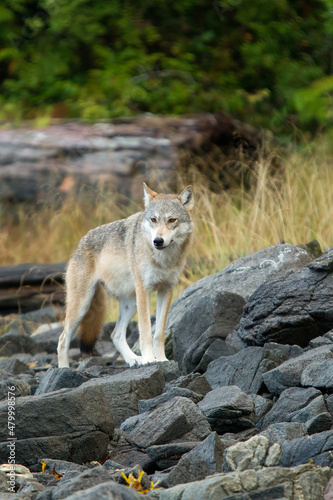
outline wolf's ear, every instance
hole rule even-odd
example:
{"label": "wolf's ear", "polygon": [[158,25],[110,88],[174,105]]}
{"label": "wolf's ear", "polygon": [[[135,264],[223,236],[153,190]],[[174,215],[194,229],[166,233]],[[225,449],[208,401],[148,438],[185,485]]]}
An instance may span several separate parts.
{"label": "wolf's ear", "polygon": [[187,210],[191,210],[193,208],[194,204],[194,198],[193,189],[191,185],[189,185],[184,189],[178,197],[183,205],[184,205]]}
{"label": "wolf's ear", "polygon": [[157,193],[149,188],[145,183],[143,183],[144,197],[144,203],[146,208],[147,208],[151,201],[158,193]]}

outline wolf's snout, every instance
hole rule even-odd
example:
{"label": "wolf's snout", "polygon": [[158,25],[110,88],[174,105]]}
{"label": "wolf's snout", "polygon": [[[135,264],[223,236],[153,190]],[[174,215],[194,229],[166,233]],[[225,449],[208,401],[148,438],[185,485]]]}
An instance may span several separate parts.
{"label": "wolf's snout", "polygon": [[164,242],[163,238],[159,237],[155,237],[155,240],[154,238],[153,243],[156,248],[160,248],[162,247]]}

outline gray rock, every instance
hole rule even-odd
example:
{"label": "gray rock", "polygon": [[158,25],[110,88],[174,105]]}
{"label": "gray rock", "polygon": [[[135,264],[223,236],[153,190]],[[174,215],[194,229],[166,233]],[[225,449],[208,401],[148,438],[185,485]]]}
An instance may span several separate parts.
{"label": "gray rock", "polygon": [[17,359],[13,358],[0,358],[0,369],[10,373],[13,375],[27,374],[31,376],[34,376],[34,372],[24,363],[23,363]]}
{"label": "gray rock", "polygon": [[177,464],[182,456],[197,446],[200,442],[181,442],[177,443],[173,443],[161,445],[154,445],[148,448],[147,449],[147,453],[152,460],[157,466],[161,470],[166,469],[173,466]]}
{"label": "gray rock", "polygon": [[[160,492],[156,492],[155,498],[162,500],[219,500],[223,499],[234,500],[249,500],[262,500],[266,499],[283,500],[288,499],[299,500],[303,499],[322,500],[325,488],[332,474],[331,467],[317,467],[310,464],[305,464],[294,468],[274,467],[253,469],[226,473],[217,473],[203,480],[185,484],[181,484]],[[269,496],[272,491],[275,496]],[[274,492],[278,491],[278,497]]]}
{"label": "gray rock", "polygon": [[329,250],[325,252],[320,256],[319,257],[308,264],[308,267],[313,270],[316,271],[332,272],[333,270],[333,249],[329,249]]}
{"label": "gray rock", "polygon": [[250,393],[257,393],[264,390],[263,379],[264,373],[279,365],[286,360],[292,355],[297,355],[300,348],[270,343],[262,347],[249,347],[231,356],[226,357],[222,357],[210,363],[205,374],[206,377],[212,388],[231,385],[236,385],[245,392]]}
{"label": "gray rock", "polygon": [[198,373],[190,373],[192,374],[184,375],[180,376],[174,380],[166,384],[162,392],[168,392],[172,387],[186,388],[192,391],[205,396],[212,389],[210,385],[205,376],[203,376]]}
{"label": "gray rock", "polygon": [[292,273],[288,276],[280,277],[268,280],[255,291],[244,308],[243,315],[237,328],[228,336],[227,341],[237,347],[248,345],[262,345],[270,341],[286,344],[296,344],[302,347],[307,346],[310,340],[322,335],[333,328],[333,311],[330,306],[333,298],[333,287],[332,272],[322,269],[314,270],[317,261],[312,261],[311,266]]}
{"label": "gray rock", "polygon": [[43,348],[34,342],[34,340],[30,337],[28,335],[19,333],[18,331],[12,330],[0,337],[0,342],[1,356],[11,356],[17,353],[22,353],[36,354],[40,352],[43,352]]}
{"label": "gray rock", "polygon": [[108,447],[109,451],[113,461],[123,465],[119,468],[129,467],[133,467],[138,464],[148,473],[154,472],[155,468],[154,462],[147,453],[145,449],[135,446],[135,444],[128,442],[125,437],[127,435],[119,429],[116,429],[113,438]]}
{"label": "gray rock", "polygon": [[37,395],[58,390],[64,388],[71,388],[79,386],[90,379],[88,377],[75,370],[68,368],[52,368],[47,371],[35,393]]}
{"label": "gray rock", "polygon": [[[138,493],[134,490],[126,487],[113,481],[109,481],[72,494],[68,496],[65,496],[66,500],[90,500],[94,498],[96,499],[111,500],[142,500],[142,494]],[[37,500],[41,500],[38,497]]]}
{"label": "gray rock", "polygon": [[[310,348],[314,348],[324,346],[322,345],[327,345],[332,344],[332,339],[326,336],[328,334],[325,334],[325,335],[317,337],[314,339],[310,340],[309,345]],[[332,331],[328,332],[331,333],[331,332]]]}
{"label": "gray rock", "polygon": [[214,360],[219,358],[222,356],[230,356],[236,353],[237,349],[229,344],[227,344],[224,340],[220,339],[216,339],[207,349],[203,355],[200,362],[196,368],[196,371],[203,373],[207,370],[208,365]]}
{"label": "gray rock", "polygon": [[248,469],[253,469],[260,466],[273,466],[278,465],[281,457],[281,447],[278,443],[270,444],[269,439],[262,435],[257,435],[244,442],[239,442],[225,450],[223,461],[223,471],[226,472],[236,471],[237,470],[242,471]]}
{"label": "gray rock", "polygon": [[270,411],[257,423],[258,428],[263,430],[273,423],[294,421],[304,423],[317,414],[327,411],[323,396],[320,391],[313,388],[303,389],[305,388],[291,388],[285,390],[281,395]]}
{"label": "gray rock", "polygon": [[172,331],[173,335],[173,348],[174,358],[179,364],[183,372],[188,373],[192,372],[199,364],[205,352],[214,341],[218,338],[225,339],[229,333],[233,330],[240,320],[245,302],[241,296],[212,287],[208,289],[205,287],[200,290],[200,293],[192,294],[186,290],[174,303],[171,307],[168,316],[169,319],[166,327],[167,331]]}
{"label": "gray rock", "polygon": [[269,391],[273,394],[278,395],[288,387],[301,386],[302,374],[305,369],[311,364],[309,363],[318,362],[327,359],[333,358],[333,345],[327,345],[310,350],[294,358],[288,360],[271,370],[266,372],[263,376],[264,381]]}
{"label": "gray rock", "polygon": [[279,422],[281,423],[272,424],[266,429],[260,433],[268,439],[270,444],[277,443],[282,444],[286,441],[291,441],[291,440],[305,436],[307,433],[307,428],[304,423],[294,422]]}
{"label": "gray rock", "polygon": [[306,421],[306,424],[307,432],[309,435],[317,433],[331,429],[333,422],[333,421],[332,417],[330,413],[326,411],[321,412],[323,413],[319,413],[314,416]]}
{"label": "gray rock", "polygon": [[[48,393],[37,396],[27,396],[16,399],[15,412],[16,461],[24,465],[30,465],[35,464],[40,456],[51,456],[58,459],[81,462],[104,458],[110,437],[113,433],[114,423],[107,399],[100,387],[85,387],[81,386],[75,389],[65,389],[52,393]],[[8,412],[8,406],[5,402],[0,404],[0,428],[7,428]],[[7,436],[4,436],[4,440],[0,444],[0,459],[3,463],[8,459]]]}
{"label": "gray rock", "polygon": [[79,491],[82,493],[82,491],[102,483],[109,482],[112,478],[110,472],[103,467],[98,467],[86,470],[67,479],[65,477],[57,482],[57,486],[48,488],[38,495],[38,500],[61,500],[66,498],[72,494]]}
{"label": "gray rock", "polygon": [[160,483],[161,487],[170,487],[180,483],[187,483],[193,481],[193,479],[199,480],[204,478],[209,475],[222,471],[222,466],[224,447],[218,435],[214,431],[202,442],[183,456],[175,467],[164,477]]}
{"label": "gray rock", "polygon": [[333,358],[331,359],[327,359],[322,361],[318,360],[309,364],[303,371],[301,377],[301,385],[305,387],[313,386],[313,387],[325,389],[331,392],[333,388]]}
{"label": "gray rock", "polygon": [[165,383],[163,373],[158,365],[146,366],[128,369],[117,374],[97,379],[93,379],[83,384],[83,389],[93,389],[95,386],[101,389],[107,401],[109,410],[110,410],[114,419],[116,426],[119,426],[125,419],[138,414],[138,404],[139,400],[150,399],[157,396],[161,393]]}
{"label": "gray rock", "polygon": [[307,463],[311,460],[315,465],[323,467],[328,466],[332,466],[333,459],[331,451],[333,447],[333,430],[330,430],[318,433],[292,440],[293,441],[287,441],[282,444],[282,455],[280,465],[289,467],[297,465]]}
{"label": "gray rock", "polygon": [[129,418],[121,425],[121,429],[125,432],[126,439],[135,445],[142,448],[146,448],[153,445],[169,443],[173,441],[200,441],[209,435],[211,431],[210,425],[202,412],[191,400],[181,397],[175,397],[174,399],[162,404],[152,411],[148,412]]}
{"label": "gray rock", "polygon": [[255,394],[251,394],[252,397],[254,401],[255,407],[255,423],[262,419],[265,414],[271,409],[273,405],[273,401],[264,397]]}
{"label": "gray rock", "polygon": [[[15,397],[24,396],[30,395],[31,391],[31,386],[25,381],[18,378],[13,378],[9,377],[4,381],[0,382],[0,400],[7,399],[9,390],[15,387],[14,394],[15,392]],[[13,392],[12,390],[9,392]]]}
{"label": "gray rock", "polygon": [[254,427],[254,403],[253,399],[242,391],[236,386],[225,387],[217,388],[208,393],[202,401],[198,405],[206,417],[212,428],[220,434],[230,431],[235,432],[249,428]]}
{"label": "gray rock", "polygon": [[140,400],[138,404],[139,413],[147,412],[157,407],[157,406],[170,400],[177,396],[183,397],[191,399],[195,403],[197,403],[203,399],[203,395],[194,392],[186,388],[175,387],[171,387],[169,390],[154,398],[146,400]]}
{"label": "gray rock", "polygon": [[55,468],[58,474],[64,476],[68,473],[77,475],[84,471],[88,469],[88,466],[82,465],[76,463],[63,460],[59,460],[44,458],[39,458],[37,467],[30,467],[31,472],[36,470],[41,473],[42,469],[42,462],[46,462],[46,465],[44,473],[47,474]]}

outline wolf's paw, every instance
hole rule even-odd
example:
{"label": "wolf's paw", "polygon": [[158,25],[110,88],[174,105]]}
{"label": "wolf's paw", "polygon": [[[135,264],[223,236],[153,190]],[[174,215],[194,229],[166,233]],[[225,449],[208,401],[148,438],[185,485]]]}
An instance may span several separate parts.
{"label": "wolf's paw", "polygon": [[142,364],[147,364],[156,362],[155,356],[152,354],[150,355],[142,356]]}
{"label": "wolf's paw", "polygon": [[129,365],[130,367],[134,366],[138,366],[143,364],[142,357],[140,356],[134,355],[134,356],[128,359],[126,359],[126,361]]}
{"label": "wolf's paw", "polygon": [[159,362],[165,362],[170,361],[165,357],[167,356],[156,356],[156,361]]}

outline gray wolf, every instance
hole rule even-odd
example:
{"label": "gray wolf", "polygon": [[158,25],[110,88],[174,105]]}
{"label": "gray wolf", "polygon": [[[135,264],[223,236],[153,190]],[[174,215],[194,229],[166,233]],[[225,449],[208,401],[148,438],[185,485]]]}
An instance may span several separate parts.
{"label": "gray wolf", "polygon": [[[177,283],[183,270],[192,239],[193,226],[190,214],[194,204],[193,190],[191,186],[186,187],[179,195],[158,194],[144,184],[144,199],[145,209],[125,219],[100,226],[88,232],[80,241],[69,262],[66,274],[67,306],[64,329],[58,344],[58,367],[69,367],[68,351],[71,338],[77,329],[82,352],[91,352],[101,330],[105,317],[108,293],[119,299],[119,317],[111,337],[116,348],[130,366],[144,364],[156,361],[166,361],[164,342],[164,333],[167,315],[171,302],[173,288]],[[129,347],[126,340],[126,329],[137,310],[141,356],[137,356]],[[157,289],[156,324],[154,338],[152,338],[150,316],[150,293]]]}

